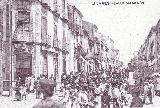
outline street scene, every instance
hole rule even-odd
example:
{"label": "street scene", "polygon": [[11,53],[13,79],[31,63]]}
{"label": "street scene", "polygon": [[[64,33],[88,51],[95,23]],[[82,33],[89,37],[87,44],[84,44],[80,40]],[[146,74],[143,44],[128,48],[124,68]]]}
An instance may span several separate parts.
{"label": "street scene", "polygon": [[123,1],[117,2],[113,1],[71,0],[0,0],[0,108],[160,108],[160,6],[160,2],[156,0],[153,2],[150,0],[146,1],[146,0],[134,2],[129,1]]}

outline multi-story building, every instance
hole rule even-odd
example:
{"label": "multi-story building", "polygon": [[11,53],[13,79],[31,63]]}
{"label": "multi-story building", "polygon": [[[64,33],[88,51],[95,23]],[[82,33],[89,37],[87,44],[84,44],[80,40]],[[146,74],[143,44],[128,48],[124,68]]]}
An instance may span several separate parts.
{"label": "multi-story building", "polygon": [[83,20],[83,16],[81,12],[74,6],[68,4],[66,0],[7,0],[3,0],[0,4],[0,76],[1,80],[15,81],[19,77],[25,77],[33,75],[37,78],[41,75],[48,77],[53,76],[59,85],[61,81],[61,77],[62,73],[70,74],[70,72],[76,73],[77,72],[85,72],[100,71],[104,69],[108,69],[109,65],[114,65],[114,61],[118,62],[119,56],[119,51],[114,49],[114,41],[110,38],[105,36],[98,32],[98,27],[94,24]]}
{"label": "multi-story building", "polygon": [[69,48],[70,46],[69,50],[70,60],[69,68],[70,66],[70,72],[77,72],[81,70],[80,67],[81,69],[81,62],[79,58],[80,57],[81,49],[80,51],[82,44],[82,19],[83,15],[82,14],[75,6],[69,5],[68,6],[68,25],[70,32],[69,30],[70,39]]}
{"label": "multi-story building", "polygon": [[68,51],[67,46],[68,39],[67,35],[68,33],[67,16],[67,1],[65,0],[13,0],[15,1],[10,1],[6,4],[2,3],[4,10],[0,9],[0,13],[3,13],[3,19],[6,24],[3,24],[2,28],[4,28],[3,33],[2,31],[4,44],[2,45],[4,50],[3,58],[4,58],[2,65],[3,69],[1,69],[1,73],[3,73],[3,80],[16,80],[17,76],[23,77],[28,76],[34,75],[37,77],[41,75],[46,75],[44,76],[49,77],[53,74],[57,81],[58,82],[62,81],[60,80],[62,72],[66,72],[66,59],[68,55]]}
{"label": "multi-story building", "polygon": [[159,39],[160,39],[159,35],[160,21],[157,21],[159,22],[155,25],[157,26],[153,26],[150,31],[145,41],[141,46],[138,52],[138,61],[139,67],[138,65],[139,70],[144,72],[145,70],[145,74],[146,76],[151,74],[155,72],[159,72],[160,67],[159,67],[160,51]]}
{"label": "multi-story building", "polygon": [[5,55],[4,57],[5,53],[5,49],[4,48],[5,42],[6,38],[5,40],[6,34],[6,29],[4,28],[7,28],[6,24],[8,22],[5,22],[6,18],[6,7],[7,1],[3,0],[4,1],[0,1],[0,81],[4,80],[3,79],[3,74],[5,71],[5,60],[4,62],[5,58],[4,59]]}

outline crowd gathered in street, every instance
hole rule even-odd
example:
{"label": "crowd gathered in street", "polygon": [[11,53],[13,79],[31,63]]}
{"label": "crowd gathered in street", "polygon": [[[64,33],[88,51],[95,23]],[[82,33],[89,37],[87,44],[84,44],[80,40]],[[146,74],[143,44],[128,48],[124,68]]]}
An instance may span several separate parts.
{"label": "crowd gathered in street", "polygon": [[[74,73],[72,72],[68,75],[65,73],[62,74],[61,79],[61,86],[59,90],[59,95],[61,95],[61,99],[60,97],[58,101],[63,102],[63,106],[67,108],[119,108],[123,108],[124,106],[128,106],[131,108],[143,108],[143,105],[153,104],[153,96],[158,95],[159,91],[155,89],[158,86],[155,86],[155,82],[151,78],[145,79],[144,84],[136,84],[132,89],[130,86],[127,80],[127,74],[122,74],[122,70],[114,69],[114,71],[108,72],[91,72],[93,73],[78,72]],[[41,86],[40,81],[44,79],[48,79],[52,81],[54,86],[51,91],[54,93],[58,92],[57,91],[56,87],[57,85],[56,80],[52,75],[49,77],[42,75],[36,79],[34,75],[24,78],[24,79],[19,77],[17,78],[15,90],[15,99],[19,101],[28,99],[27,98],[27,94],[31,93],[35,93],[35,98],[38,99],[43,99],[44,97],[43,89]],[[127,97],[127,93],[132,95],[132,97]],[[128,101],[131,100],[130,102]]]}

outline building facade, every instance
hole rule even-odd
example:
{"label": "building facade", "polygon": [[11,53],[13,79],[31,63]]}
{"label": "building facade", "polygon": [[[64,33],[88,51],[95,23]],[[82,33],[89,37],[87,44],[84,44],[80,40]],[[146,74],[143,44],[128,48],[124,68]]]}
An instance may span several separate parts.
{"label": "building facade", "polygon": [[69,4],[67,0],[7,0],[3,0],[0,6],[0,70],[0,75],[1,81],[7,80],[14,82],[19,77],[25,77],[34,75],[36,77],[44,76],[48,78],[52,75],[58,84],[62,83],[61,82],[61,75],[64,73],[69,74],[71,73],[82,72],[86,73],[103,71],[109,69],[109,65],[115,66],[119,59],[119,51],[114,49],[114,41],[109,37],[102,34],[98,32],[98,27],[94,24],[83,20],[83,14],[76,7]]}
{"label": "building facade", "polygon": [[[1,62],[1,73],[3,73],[3,80],[10,80],[14,81],[18,77],[25,77],[33,75],[36,77],[43,75],[49,78],[52,74],[57,81],[57,82],[61,82],[61,74],[67,70],[66,63],[66,59],[68,55],[68,27],[67,20],[68,22],[67,5],[67,0],[47,0],[49,1],[43,0],[42,1],[36,0],[15,0],[2,3],[4,8],[1,12],[3,19],[1,22],[1,35],[3,34],[1,41],[4,40],[1,43],[3,51],[0,62]],[[2,24],[2,22],[6,22],[6,24]]]}
{"label": "building facade", "polygon": [[153,73],[157,73],[158,72],[159,74],[160,64],[159,66],[160,56],[160,47],[159,42],[160,36],[159,34],[160,30],[159,32],[160,25],[160,21],[158,21],[158,22],[155,26],[151,27],[150,31],[148,35],[145,40],[145,41],[141,46],[138,52],[136,61],[134,60],[135,69],[133,69],[139,73],[142,73],[139,75],[144,78],[153,74]]}

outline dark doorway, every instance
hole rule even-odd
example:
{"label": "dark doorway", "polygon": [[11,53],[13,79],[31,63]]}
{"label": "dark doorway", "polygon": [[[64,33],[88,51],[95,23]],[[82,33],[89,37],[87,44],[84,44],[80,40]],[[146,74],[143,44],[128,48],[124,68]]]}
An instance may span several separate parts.
{"label": "dark doorway", "polygon": [[27,76],[31,76],[32,74],[32,55],[26,52],[22,52],[24,53],[20,53],[16,55],[16,77],[15,75],[16,79],[18,77],[25,79]]}

